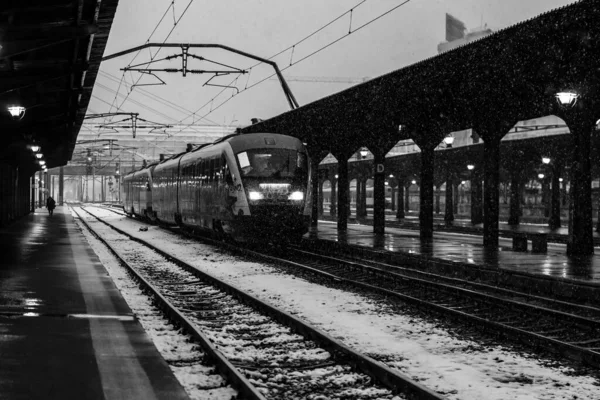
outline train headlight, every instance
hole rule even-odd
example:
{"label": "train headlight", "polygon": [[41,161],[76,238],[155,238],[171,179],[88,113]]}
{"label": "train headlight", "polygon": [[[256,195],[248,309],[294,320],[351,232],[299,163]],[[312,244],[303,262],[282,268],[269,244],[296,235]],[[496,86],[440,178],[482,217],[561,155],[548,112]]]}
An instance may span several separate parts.
{"label": "train headlight", "polygon": [[250,191],[248,194],[249,200],[260,200],[264,198],[263,194],[260,192],[254,191]]}
{"label": "train headlight", "polygon": [[304,193],[300,191],[294,191],[296,192],[292,192],[288,197],[289,200],[298,201],[300,201],[304,199]]}

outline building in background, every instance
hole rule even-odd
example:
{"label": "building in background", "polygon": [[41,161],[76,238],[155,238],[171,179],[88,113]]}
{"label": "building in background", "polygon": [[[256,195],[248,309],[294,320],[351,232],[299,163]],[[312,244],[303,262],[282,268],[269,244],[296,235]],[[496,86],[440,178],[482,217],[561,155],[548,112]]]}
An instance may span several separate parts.
{"label": "building in background", "polygon": [[480,39],[494,32],[485,24],[470,31],[467,30],[465,24],[461,21],[449,14],[446,14],[446,41],[439,44],[438,47],[438,53],[442,53],[479,39]]}

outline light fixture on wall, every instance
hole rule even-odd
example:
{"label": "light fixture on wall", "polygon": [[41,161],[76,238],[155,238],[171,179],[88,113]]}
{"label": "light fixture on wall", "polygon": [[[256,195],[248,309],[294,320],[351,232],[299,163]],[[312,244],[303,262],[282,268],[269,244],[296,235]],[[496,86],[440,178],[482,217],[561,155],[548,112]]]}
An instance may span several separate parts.
{"label": "light fixture on wall", "polygon": [[551,161],[552,160],[548,157],[542,157],[542,163],[545,164],[549,164]]}
{"label": "light fixture on wall", "polygon": [[563,107],[569,108],[574,106],[578,100],[579,94],[573,91],[564,91],[560,92],[556,92],[555,96],[559,105]]}
{"label": "light fixture on wall", "polygon": [[471,164],[468,164],[467,167],[467,169],[471,171],[472,170],[475,168],[475,165]]}
{"label": "light fixture on wall", "polygon": [[20,120],[24,117],[25,113],[25,107],[14,105],[8,107],[8,111],[13,119],[14,120]]}

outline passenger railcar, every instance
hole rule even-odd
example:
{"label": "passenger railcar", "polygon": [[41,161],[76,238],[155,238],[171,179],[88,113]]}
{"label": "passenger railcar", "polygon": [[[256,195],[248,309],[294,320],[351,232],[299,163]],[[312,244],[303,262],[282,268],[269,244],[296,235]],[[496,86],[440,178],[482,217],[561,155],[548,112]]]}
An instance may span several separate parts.
{"label": "passenger railcar", "polygon": [[297,240],[308,231],[310,204],[309,165],[306,149],[298,139],[284,135],[264,133],[258,134],[231,135],[216,142],[166,160],[155,166],[152,171],[152,210],[160,223],[177,224],[190,229],[206,229],[215,231],[241,241],[278,239]]}
{"label": "passenger railcar", "polygon": [[152,170],[155,165],[150,165],[139,170],[131,172],[123,177],[121,188],[121,198],[123,202],[123,208],[126,213],[130,215],[134,215],[145,218],[153,218],[154,215],[152,203]]}

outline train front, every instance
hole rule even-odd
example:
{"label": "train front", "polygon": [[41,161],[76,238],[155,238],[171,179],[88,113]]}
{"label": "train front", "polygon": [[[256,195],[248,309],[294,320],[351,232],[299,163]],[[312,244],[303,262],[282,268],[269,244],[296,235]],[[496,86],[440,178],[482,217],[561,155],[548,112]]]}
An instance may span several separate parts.
{"label": "train front", "polygon": [[247,141],[247,148],[235,150],[237,146],[233,145],[238,172],[241,179],[241,187],[237,189],[244,194],[246,202],[234,212],[245,240],[281,240],[298,241],[308,230],[310,220],[309,165],[306,149],[298,139],[282,135],[270,134],[251,134],[240,137]]}

